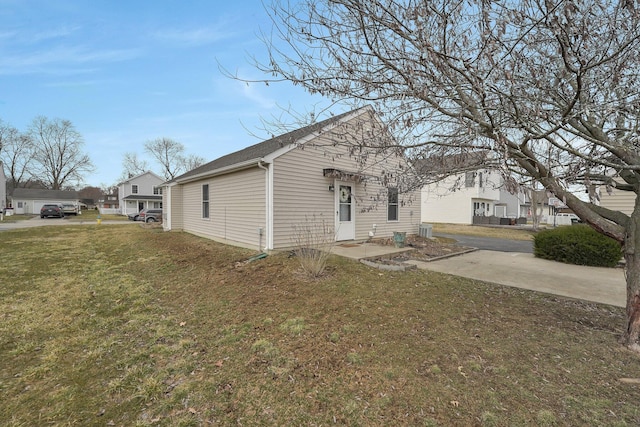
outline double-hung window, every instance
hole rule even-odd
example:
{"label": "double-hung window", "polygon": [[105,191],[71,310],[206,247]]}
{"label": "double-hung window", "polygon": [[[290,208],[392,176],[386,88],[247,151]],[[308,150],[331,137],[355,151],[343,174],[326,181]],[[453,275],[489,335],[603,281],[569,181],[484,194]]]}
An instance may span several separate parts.
{"label": "double-hung window", "polygon": [[210,217],[209,210],[209,184],[205,184],[203,185],[202,186],[202,218],[208,218]]}
{"label": "double-hung window", "polygon": [[466,172],[465,175],[465,187],[469,188],[475,186],[475,180],[476,176],[475,172]]}
{"label": "double-hung window", "polygon": [[138,185],[134,184],[132,184],[132,194],[138,194]]}
{"label": "double-hung window", "polygon": [[394,187],[390,187],[388,190],[388,199],[387,204],[388,208],[388,212],[387,221],[398,221],[398,212],[399,208],[398,201],[398,189]]}

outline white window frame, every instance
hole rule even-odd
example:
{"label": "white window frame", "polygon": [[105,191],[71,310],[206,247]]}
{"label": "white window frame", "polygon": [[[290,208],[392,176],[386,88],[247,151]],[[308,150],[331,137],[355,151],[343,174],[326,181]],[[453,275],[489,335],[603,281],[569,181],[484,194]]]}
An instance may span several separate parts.
{"label": "white window frame", "polygon": [[139,188],[137,184],[132,184],[131,188],[132,194],[138,194],[138,192]]}
{"label": "white window frame", "polygon": [[[399,222],[399,192],[397,187],[387,187],[387,222]],[[395,215],[395,218],[391,219],[391,214],[393,211]]]}
{"label": "white window frame", "polygon": [[204,219],[210,219],[210,189],[209,184],[203,184],[201,188],[202,207],[202,211],[201,211],[203,220]]}

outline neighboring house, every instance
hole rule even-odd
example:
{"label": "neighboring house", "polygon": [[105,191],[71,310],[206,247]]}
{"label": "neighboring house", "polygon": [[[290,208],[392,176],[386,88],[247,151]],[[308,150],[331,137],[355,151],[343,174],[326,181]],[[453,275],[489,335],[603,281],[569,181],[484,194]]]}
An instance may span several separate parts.
{"label": "neighboring house", "polygon": [[521,208],[525,203],[524,196],[520,194],[511,194],[504,188],[502,176],[497,172],[490,169],[479,169],[454,175],[437,182],[423,186],[422,193],[421,218],[423,222],[467,224],[473,224],[473,216],[493,216],[503,218],[515,218],[521,215]]}
{"label": "neighboring house", "polygon": [[120,214],[121,212],[120,207],[120,203],[119,198],[117,192],[116,193],[107,195],[103,195],[102,199],[99,199],[96,205],[101,214]]}
{"label": "neighboring house", "polygon": [[164,179],[152,172],[148,171],[139,175],[132,177],[118,185],[118,190],[120,214],[127,215],[130,213],[134,213],[146,208],[162,208],[162,192]]}
{"label": "neighboring house", "polygon": [[[418,233],[420,219],[420,192],[403,193],[394,180],[384,186],[379,177],[385,168],[399,176],[398,165],[407,165],[402,158],[394,157],[383,159],[368,151],[349,155],[349,146],[343,142],[348,132],[353,138],[373,138],[384,136],[381,123],[368,106],[282,135],[219,158],[182,175],[167,183],[163,194],[164,206],[163,226],[165,230],[180,230],[226,243],[265,250],[290,248],[294,245],[294,227],[312,222],[325,225],[335,236],[336,241],[366,240],[370,237],[390,237],[395,232]],[[363,171],[355,155],[368,156],[368,165],[374,165]]]}
{"label": "neighboring house", "polygon": [[631,215],[635,206],[636,194],[632,191],[624,191],[614,188],[609,191],[602,187],[599,190],[600,206],[613,210],[622,212],[627,215]]}
{"label": "neighboring house", "polygon": [[6,179],[6,174],[5,176],[3,164],[0,160],[0,213],[4,212],[4,210],[8,205],[7,206]]}
{"label": "neighboring house", "polygon": [[79,201],[78,193],[74,191],[39,189],[15,188],[10,198],[11,204],[15,214],[39,214],[42,205],[56,203],[70,203],[78,205]]}

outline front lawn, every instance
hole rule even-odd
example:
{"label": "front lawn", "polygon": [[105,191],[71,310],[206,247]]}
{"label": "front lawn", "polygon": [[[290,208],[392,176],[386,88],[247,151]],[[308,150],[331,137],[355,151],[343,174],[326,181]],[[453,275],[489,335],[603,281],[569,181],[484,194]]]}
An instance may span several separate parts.
{"label": "front lawn", "polygon": [[255,252],[226,246],[183,233],[165,233],[160,229],[105,224],[16,230],[0,233],[0,419],[8,426],[39,425],[210,425],[511,426],[640,425],[640,358],[616,344],[623,324],[623,309],[574,301],[430,272],[384,273],[343,258],[331,257],[327,277],[312,281],[301,274],[296,260],[285,253],[246,263]]}
{"label": "front lawn", "polygon": [[0,224],[3,223],[14,223],[20,221],[28,220],[32,219],[37,216],[33,215],[15,214],[8,216],[4,215],[3,217],[3,221],[0,222]]}
{"label": "front lawn", "polygon": [[99,210],[93,209],[86,210],[82,210],[80,214],[73,216],[67,216],[66,219],[73,221],[94,221],[98,219],[98,217],[103,220],[113,220],[126,221],[128,220],[127,216],[123,215],[109,214],[100,214]]}
{"label": "front lawn", "polygon": [[447,223],[433,223],[433,233],[458,234],[474,236],[489,237],[516,240],[532,240],[535,233],[530,229],[521,228],[516,226],[498,226],[500,227],[477,225],[451,224]]}

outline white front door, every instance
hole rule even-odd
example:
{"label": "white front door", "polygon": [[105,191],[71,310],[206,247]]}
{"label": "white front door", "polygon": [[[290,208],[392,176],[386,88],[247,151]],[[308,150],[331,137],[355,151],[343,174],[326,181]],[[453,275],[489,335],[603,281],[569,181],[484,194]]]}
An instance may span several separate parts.
{"label": "white front door", "polygon": [[354,184],[337,181],[334,186],[335,192],[336,220],[336,241],[355,240],[355,211]]}

